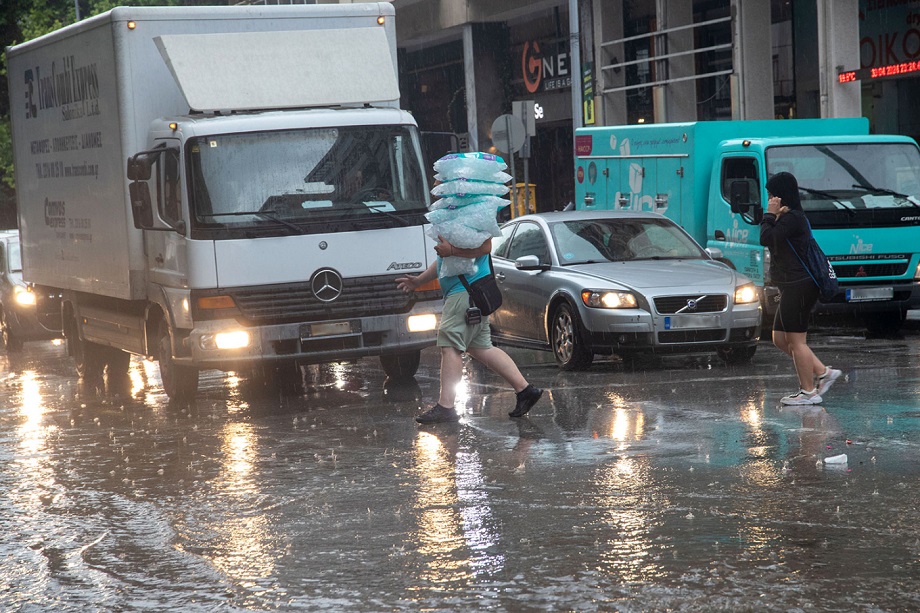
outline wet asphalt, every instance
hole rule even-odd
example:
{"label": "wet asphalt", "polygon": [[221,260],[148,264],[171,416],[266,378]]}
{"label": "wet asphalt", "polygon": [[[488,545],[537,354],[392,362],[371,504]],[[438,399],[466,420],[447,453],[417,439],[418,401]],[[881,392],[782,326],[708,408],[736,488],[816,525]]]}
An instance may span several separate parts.
{"label": "wet asphalt", "polygon": [[[913,326],[899,339],[867,339],[855,328],[820,328],[810,336],[818,356],[846,373],[818,407],[781,407],[778,399],[796,386],[790,360],[764,341],[750,364],[729,368],[713,356],[670,358],[640,369],[601,359],[587,372],[559,372],[548,354],[512,351],[529,380],[547,391],[526,419],[508,419],[514,396],[496,376],[469,363],[459,391],[459,424],[419,427],[412,418],[437,400],[438,354],[427,349],[414,382],[387,382],[376,360],[306,368],[304,386],[283,386],[234,373],[205,372],[196,402],[172,406],[163,394],[156,364],[133,358],[129,378],[90,386],[77,380],[63,346],[32,342],[20,354],[0,354],[0,610],[27,611],[920,611],[920,330]],[[845,454],[846,463],[825,462]]]}

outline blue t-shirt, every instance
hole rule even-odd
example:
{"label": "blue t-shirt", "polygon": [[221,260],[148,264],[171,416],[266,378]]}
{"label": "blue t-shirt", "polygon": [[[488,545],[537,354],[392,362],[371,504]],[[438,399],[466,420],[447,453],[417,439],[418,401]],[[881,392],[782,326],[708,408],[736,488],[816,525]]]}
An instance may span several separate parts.
{"label": "blue t-shirt", "polygon": [[[437,262],[438,276],[443,295],[445,298],[451,294],[462,291],[466,291],[458,276],[453,276],[441,277],[440,274],[442,259],[438,257]],[[474,273],[464,275],[469,283],[484,277],[491,273],[489,262],[489,253],[476,258],[474,263],[476,268]]]}

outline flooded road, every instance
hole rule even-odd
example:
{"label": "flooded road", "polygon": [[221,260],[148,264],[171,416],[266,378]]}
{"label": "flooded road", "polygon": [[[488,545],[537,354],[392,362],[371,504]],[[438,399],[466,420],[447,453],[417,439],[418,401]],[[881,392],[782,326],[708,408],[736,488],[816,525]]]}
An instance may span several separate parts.
{"label": "flooded road", "polygon": [[[795,385],[790,361],[765,342],[750,365],[730,369],[714,358],[670,359],[655,367],[635,371],[615,362],[599,363],[586,373],[560,373],[545,354],[514,352],[530,381],[549,391],[525,420],[508,419],[514,395],[490,374],[470,366],[460,393],[461,424],[418,428],[411,418],[437,398],[437,353],[426,351],[415,383],[388,383],[375,360],[307,369],[307,389],[286,392],[228,373],[206,372],[193,406],[170,406],[160,386],[157,365],[134,358],[129,378],[98,389],[78,383],[62,345],[30,344],[20,354],[0,356],[0,609],[28,611],[369,611],[470,610],[685,611],[904,611],[920,609],[920,334],[914,329],[901,340],[866,340],[850,330],[824,330],[810,336],[817,355],[848,375],[832,388],[821,407],[781,408],[778,399]],[[825,464],[824,459],[843,454],[846,464]]]}

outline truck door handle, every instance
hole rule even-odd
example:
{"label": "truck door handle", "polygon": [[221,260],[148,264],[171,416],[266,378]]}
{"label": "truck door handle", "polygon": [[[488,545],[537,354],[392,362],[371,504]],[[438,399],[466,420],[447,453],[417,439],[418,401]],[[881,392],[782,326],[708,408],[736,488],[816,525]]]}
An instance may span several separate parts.
{"label": "truck door handle", "polygon": [[618,204],[622,207],[624,208],[628,207],[629,201],[629,200],[625,195],[621,195],[618,200]]}
{"label": "truck door handle", "polygon": [[593,206],[594,204],[595,198],[592,196],[585,196],[584,201],[585,205],[588,206]]}
{"label": "truck door handle", "polygon": [[658,194],[655,200],[656,207],[661,208],[666,207],[668,203],[668,194]]}

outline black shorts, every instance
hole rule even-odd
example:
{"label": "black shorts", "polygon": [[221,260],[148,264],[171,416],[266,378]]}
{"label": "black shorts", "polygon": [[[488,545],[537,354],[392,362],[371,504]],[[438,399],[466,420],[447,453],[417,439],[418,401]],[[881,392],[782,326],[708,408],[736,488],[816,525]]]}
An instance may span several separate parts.
{"label": "black shorts", "polygon": [[775,316],[773,328],[776,331],[796,333],[807,333],[811,313],[818,301],[819,291],[815,283],[809,277],[801,281],[778,284],[780,291],[780,301]]}

